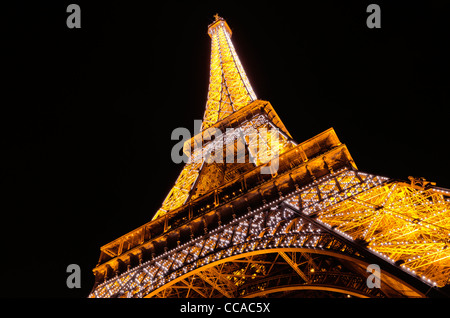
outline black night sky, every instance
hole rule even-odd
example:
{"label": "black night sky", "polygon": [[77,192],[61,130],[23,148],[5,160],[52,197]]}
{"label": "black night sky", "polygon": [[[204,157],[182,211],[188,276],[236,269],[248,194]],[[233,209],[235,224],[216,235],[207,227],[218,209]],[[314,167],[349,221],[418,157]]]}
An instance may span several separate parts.
{"label": "black night sky", "polygon": [[[206,31],[216,12],[227,20],[233,32],[232,40],[258,99],[269,100],[295,140],[301,142],[333,126],[341,141],[346,144],[359,169],[371,173],[407,180],[408,176],[424,177],[442,187],[450,188],[448,108],[450,104],[450,32],[449,5],[439,1],[374,1],[267,2],[231,1],[227,5],[195,1],[133,2],[51,1],[19,2],[2,7],[2,57],[1,148],[2,280],[1,297],[87,297],[93,285],[92,269],[97,263],[101,246],[149,221],[160,206],[183,166],[171,161],[170,151],[177,141],[171,141],[171,131],[179,126],[193,130],[194,120],[203,118],[209,80],[210,39]],[[66,288],[66,267],[74,262],[82,268],[81,290]],[[81,6],[81,29],[68,29],[66,8],[72,2]],[[366,8],[372,2],[381,6],[381,29],[368,29]]]}

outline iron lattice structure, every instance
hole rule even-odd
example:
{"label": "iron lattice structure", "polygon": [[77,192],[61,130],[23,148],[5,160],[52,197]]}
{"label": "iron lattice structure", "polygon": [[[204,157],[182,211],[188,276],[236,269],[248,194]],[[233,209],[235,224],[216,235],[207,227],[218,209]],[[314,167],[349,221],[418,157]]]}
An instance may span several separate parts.
{"label": "iron lattice structure", "polygon": [[[90,297],[316,297],[353,295],[359,297],[421,297],[442,295],[442,288],[450,284],[450,192],[422,179],[410,178],[410,183],[359,171],[345,145],[341,143],[332,128],[300,144],[294,141],[269,102],[257,100],[231,41],[231,30],[225,21],[216,14],[216,20],[207,28],[212,41],[209,93],[201,132],[185,143],[189,159],[174,186],[151,221],[102,247],[98,265],[93,269],[96,280]],[[252,132],[260,132],[262,128],[279,130],[277,144],[255,145],[255,139],[247,137]],[[381,288],[368,288],[368,264],[377,264],[381,269]],[[245,158],[244,162],[227,157],[224,163],[207,160],[219,152]],[[279,167],[267,174],[261,170],[271,165],[275,157]],[[221,130],[222,134],[211,140],[211,128]]]}

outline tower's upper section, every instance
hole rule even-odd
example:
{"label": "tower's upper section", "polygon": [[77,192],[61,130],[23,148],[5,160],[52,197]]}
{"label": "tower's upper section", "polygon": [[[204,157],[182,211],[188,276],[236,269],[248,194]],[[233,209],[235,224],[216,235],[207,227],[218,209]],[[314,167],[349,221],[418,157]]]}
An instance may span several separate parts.
{"label": "tower's upper section", "polygon": [[208,33],[211,38],[211,51],[210,74],[208,97],[202,125],[202,130],[207,128],[255,100],[256,96],[250,84],[233,45],[231,41],[231,30],[225,20],[216,14],[214,22],[208,26]]}
{"label": "tower's upper section", "polygon": [[212,31],[216,29],[218,27],[224,27],[228,33],[230,38],[232,34],[232,32],[226,21],[221,17],[217,14],[215,16],[214,14],[215,21],[209,25],[208,26],[208,33],[212,39]]}

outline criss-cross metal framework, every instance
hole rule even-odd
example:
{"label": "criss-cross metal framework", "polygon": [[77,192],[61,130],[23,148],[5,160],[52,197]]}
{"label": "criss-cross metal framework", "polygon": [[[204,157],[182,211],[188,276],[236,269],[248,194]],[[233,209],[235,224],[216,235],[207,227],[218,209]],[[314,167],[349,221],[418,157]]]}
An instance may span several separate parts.
{"label": "criss-cross metal framework", "polygon": [[[210,77],[208,95],[202,126],[203,135],[206,130],[235,112],[256,100],[256,96],[250,84],[231,40],[231,30],[224,19],[216,15],[215,20],[208,28],[208,33],[211,38],[211,48]],[[189,162],[186,164],[171,190],[165,199],[161,207],[153,218],[157,218],[187,202],[191,196],[192,189],[196,182],[207,155],[203,153],[207,148],[206,144],[201,146],[200,150],[190,154]],[[245,124],[255,128],[262,128],[251,121]],[[252,155],[258,158],[264,158],[263,151]],[[265,125],[270,125],[271,121],[265,121]]]}
{"label": "criss-cross metal framework", "polygon": [[[300,144],[294,142],[269,102],[257,100],[231,42],[231,30],[223,19],[217,16],[207,30],[212,40],[210,85],[202,132],[187,142],[189,159],[163,205],[151,221],[102,247],[99,263],[95,269],[96,283],[89,297],[347,297],[415,297],[442,296],[442,288],[450,285],[450,192],[420,178],[410,178],[410,183],[359,171],[345,145],[341,143],[332,128]],[[228,161],[218,162],[207,160],[218,153],[227,154],[227,148],[233,153],[245,152],[245,162]],[[377,264],[381,270],[381,288],[371,288],[367,283],[369,264]],[[251,134],[276,130],[279,138],[276,145],[259,143]],[[261,172],[273,163],[275,157],[278,167],[265,174]],[[222,132],[211,139],[212,129]]]}
{"label": "criss-cross metal framework", "polygon": [[221,120],[255,100],[256,96],[250,84],[237,54],[231,40],[231,30],[226,22],[220,17],[216,15],[216,21],[208,27],[208,33],[211,38],[211,56],[210,79],[207,103],[202,125],[202,129],[206,129]]}

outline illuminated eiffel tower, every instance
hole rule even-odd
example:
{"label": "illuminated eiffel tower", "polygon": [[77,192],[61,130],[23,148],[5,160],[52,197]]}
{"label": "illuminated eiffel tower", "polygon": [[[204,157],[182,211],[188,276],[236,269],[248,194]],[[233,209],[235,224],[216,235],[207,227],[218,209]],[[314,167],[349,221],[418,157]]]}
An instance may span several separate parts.
{"label": "illuminated eiffel tower", "polygon": [[[201,132],[184,143],[189,158],[172,189],[151,221],[103,246],[98,265],[94,268],[95,284],[89,297],[347,297],[430,297],[443,295],[442,288],[450,284],[450,191],[419,178],[403,181],[359,171],[346,147],[331,128],[302,143],[295,142],[269,102],[257,99],[231,41],[231,30],[224,19],[216,15],[215,20],[207,29],[212,41],[209,91]],[[268,135],[277,133],[277,144],[256,144],[262,130]],[[374,277],[368,267],[372,263],[380,268],[378,287],[367,282]],[[209,160],[219,153],[225,154],[226,160]],[[210,131],[222,133],[213,137]],[[249,132],[256,132],[256,139]]]}

